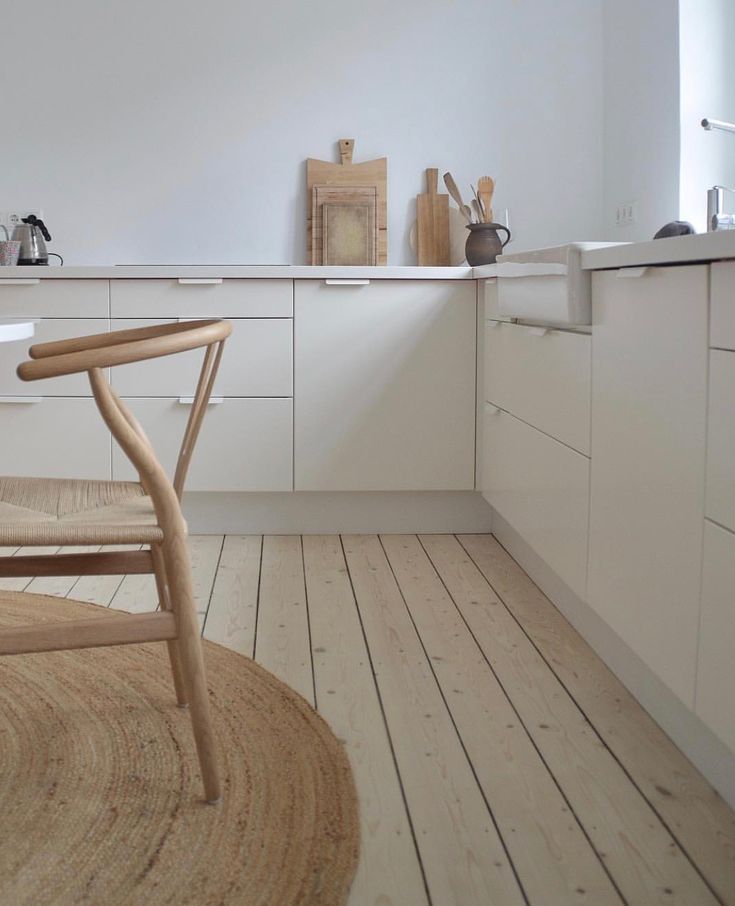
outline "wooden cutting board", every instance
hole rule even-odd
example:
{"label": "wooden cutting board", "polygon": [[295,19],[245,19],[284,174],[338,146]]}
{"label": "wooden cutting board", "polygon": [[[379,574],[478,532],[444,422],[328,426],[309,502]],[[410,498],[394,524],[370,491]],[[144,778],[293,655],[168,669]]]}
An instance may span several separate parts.
{"label": "wooden cutting board", "polygon": [[375,207],[366,203],[360,204],[328,203],[323,206],[323,265],[339,265],[362,266],[374,264],[375,247],[374,216]]}
{"label": "wooden cutting board", "polygon": [[312,190],[311,242],[310,251],[312,265],[321,265],[326,263],[324,255],[324,233],[323,226],[325,206],[331,204],[343,204],[347,205],[362,204],[367,204],[371,207],[370,225],[373,235],[371,246],[372,250],[371,260],[363,263],[374,266],[377,262],[376,254],[377,246],[377,191],[375,186],[358,186],[352,187],[315,185]]}
{"label": "wooden cutting board", "polygon": [[417,195],[417,257],[419,266],[450,266],[449,216],[449,196],[445,194],[437,194],[438,172],[437,168],[426,169],[427,193]]}
{"label": "wooden cutting board", "polygon": [[341,139],[339,145],[341,162],[336,163],[315,159],[306,159],[307,177],[307,196],[309,200],[307,216],[307,249],[311,251],[312,264],[318,263],[314,260],[314,244],[312,239],[313,191],[315,186],[374,187],[376,191],[376,205],[377,239],[376,260],[378,265],[387,265],[387,157],[354,164],[352,160],[354,149],[354,139]]}

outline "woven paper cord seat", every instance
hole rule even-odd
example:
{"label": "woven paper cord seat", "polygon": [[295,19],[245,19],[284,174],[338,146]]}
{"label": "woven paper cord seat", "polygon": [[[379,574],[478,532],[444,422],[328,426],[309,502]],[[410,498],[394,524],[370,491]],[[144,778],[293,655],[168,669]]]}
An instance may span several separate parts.
{"label": "woven paper cord seat", "polygon": [[162,541],[163,533],[158,524],[152,503],[139,483],[126,482],[0,477],[0,545],[6,546],[110,544],[127,543],[156,543]]}

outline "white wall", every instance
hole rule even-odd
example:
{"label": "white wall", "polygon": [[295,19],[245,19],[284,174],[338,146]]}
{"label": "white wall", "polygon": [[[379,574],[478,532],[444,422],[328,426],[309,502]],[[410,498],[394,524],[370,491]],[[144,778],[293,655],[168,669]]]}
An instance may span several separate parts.
{"label": "white wall", "polygon": [[389,156],[389,263],[415,263],[406,240],[425,166],[451,169],[462,188],[485,172],[497,178],[496,210],[509,206],[517,249],[601,236],[602,172],[602,0],[375,0],[369,5],[352,0],[270,0],[210,0],[205,4],[173,0],[38,0],[34,4],[8,3],[3,10],[3,69],[16,90],[4,92],[2,140],[0,144],[0,209],[41,206],[54,237],[51,249],[65,253],[68,263],[300,263],[306,260],[304,158],[335,156],[339,137],[356,138],[356,159]]}
{"label": "white wall", "polygon": [[[706,230],[706,190],[717,183],[735,188],[735,135],[717,131],[704,132],[700,124],[703,117],[735,122],[735,72],[732,55],[735,45],[735,3],[731,0],[679,0],[680,13],[681,83],[681,146],[680,201],[681,217],[692,222],[699,231]],[[726,194],[726,210],[735,211],[735,196]]]}
{"label": "white wall", "polygon": [[[634,241],[650,239],[661,226],[679,218],[679,99],[678,0],[604,0],[604,224],[605,238],[611,241]],[[638,222],[621,228],[616,225],[615,213],[618,204],[636,202]]]}

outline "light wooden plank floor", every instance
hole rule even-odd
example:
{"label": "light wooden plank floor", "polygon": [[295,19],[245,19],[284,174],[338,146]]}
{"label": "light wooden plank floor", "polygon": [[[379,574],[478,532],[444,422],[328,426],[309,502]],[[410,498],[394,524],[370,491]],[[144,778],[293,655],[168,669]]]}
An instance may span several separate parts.
{"label": "light wooden plank floor", "polygon": [[[549,906],[623,904],[735,905],[735,816],[495,539],[488,535],[319,536],[192,536],[191,547],[197,606],[205,637],[254,658],[285,680],[319,710],[345,745],[354,770],[361,806],[362,852],[349,906]],[[13,579],[0,586],[65,596],[131,611],[156,608],[155,589],[149,576]]]}

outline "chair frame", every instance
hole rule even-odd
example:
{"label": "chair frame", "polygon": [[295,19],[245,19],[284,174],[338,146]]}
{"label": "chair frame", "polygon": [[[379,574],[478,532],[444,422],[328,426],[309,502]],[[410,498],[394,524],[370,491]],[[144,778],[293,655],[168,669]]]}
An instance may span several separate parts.
{"label": "chair frame", "polygon": [[[160,605],[159,612],[0,629],[0,654],[15,654],[166,640],[178,705],[189,708],[207,802],[216,802],[221,796],[202,650],[196,613],[187,543],[187,528],[179,505],[191,459],[213,388],[225,342],[233,327],[224,320],[200,320],[104,333],[31,346],[29,360],[18,366],[18,375],[25,382],[86,371],[100,415],[138,473],[142,487],[151,500],[164,539],[147,550],[56,555],[34,555],[0,559],[0,577],[154,573]],[[191,411],[184,434],[172,482],[166,474],[140,424],[111,387],[103,369],[206,347]]]}

